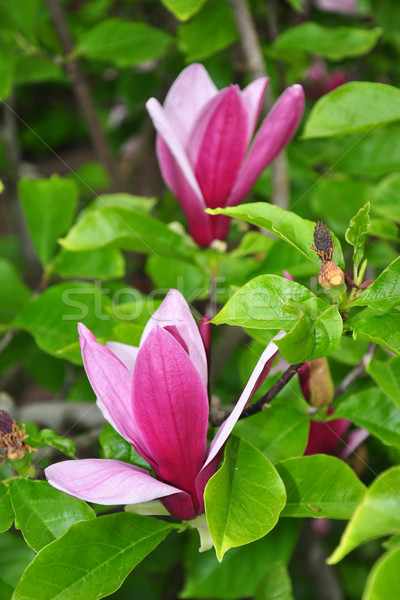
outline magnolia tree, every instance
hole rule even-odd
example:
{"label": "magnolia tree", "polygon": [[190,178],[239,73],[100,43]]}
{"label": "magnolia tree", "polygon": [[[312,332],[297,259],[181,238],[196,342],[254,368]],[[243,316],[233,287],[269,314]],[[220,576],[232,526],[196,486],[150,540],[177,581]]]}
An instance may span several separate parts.
{"label": "magnolia tree", "polygon": [[94,600],[99,598],[169,600],[174,598],[284,600],[397,600],[400,596],[400,241],[400,100],[398,62],[400,10],[392,0],[168,0],[141,2],[30,0],[2,0],[0,34],[1,166],[0,351],[0,600]]}

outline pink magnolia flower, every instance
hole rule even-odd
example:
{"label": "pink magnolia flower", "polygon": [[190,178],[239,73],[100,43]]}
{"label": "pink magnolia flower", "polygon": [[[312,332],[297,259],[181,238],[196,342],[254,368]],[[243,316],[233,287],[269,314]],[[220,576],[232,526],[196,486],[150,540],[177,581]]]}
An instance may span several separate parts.
{"label": "pink magnolia flower", "polygon": [[169,512],[177,518],[190,519],[204,512],[204,489],[211,476],[216,472],[223,447],[238,418],[260,382],[267,374],[278,351],[277,347],[272,341],[262,355],[233,411],[222,425],[207,451],[207,433],[209,409],[207,391],[207,359],[202,339],[186,302],[178,291],[171,290],[162,304],[146,325],[138,348],[115,342],[102,346],[84,325],[79,325],[80,340],[85,370],[98,399],[97,403],[105,418],[136,450],[151,465],[155,478],[147,470],[113,459],[88,459],[65,461],[49,466],[45,472],[49,483],[59,490],[87,501],[108,505],[121,504],[134,504],[160,499]]}
{"label": "pink magnolia flower", "polygon": [[192,64],[182,71],[170,89],[162,107],[155,98],[151,98],[146,105],[158,134],[156,145],[158,160],[164,181],[178,199],[185,213],[191,235],[199,245],[206,247],[215,239],[224,240],[227,235],[230,219],[223,216],[211,216],[204,212],[207,207],[212,208],[238,205],[250,191],[258,176],[289,142],[297,128],[304,109],[304,95],[301,85],[292,85],[281,96],[263,122],[253,142],[251,142],[259,116],[269,78],[260,78],[252,82],[242,92],[236,84],[218,91],[202,64]]}
{"label": "pink magnolia flower", "polygon": [[350,80],[349,75],[346,70],[341,68],[328,71],[326,63],[321,57],[315,57],[312,62],[305,75],[306,81],[304,84],[304,88],[307,96],[317,99],[349,81]]}

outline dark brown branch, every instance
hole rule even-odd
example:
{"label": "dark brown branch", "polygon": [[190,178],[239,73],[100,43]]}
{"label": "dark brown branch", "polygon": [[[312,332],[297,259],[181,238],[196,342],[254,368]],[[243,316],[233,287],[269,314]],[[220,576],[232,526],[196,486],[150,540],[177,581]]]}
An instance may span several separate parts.
{"label": "dark brown branch", "polygon": [[118,178],[116,167],[107,139],[101,127],[93,100],[88,82],[84,76],[79,63],[77,59],[68,59],[68,55],[72,54],[74,49],[73,41],[69,31],[63,7],[58,0],[47,0],[47,5],[57,33],[64,51],[67,56],[67,60],[65,66],[68,74],[79,106],[87,126],[88,130],[94,149],[97,154],[100,161],[106,168],[115,186],[117,186]]}
{"label": "dark brown branch", "polygon": [[355,366],[353,370],[348,373],[348,374],[338,386],[335,391],[334,395],[334,399],[336,399],[343,394],[352,383],[361,376],[364,376],[366,368],[372,357],[377,347],[378,344],[372,343],[360,363]]}

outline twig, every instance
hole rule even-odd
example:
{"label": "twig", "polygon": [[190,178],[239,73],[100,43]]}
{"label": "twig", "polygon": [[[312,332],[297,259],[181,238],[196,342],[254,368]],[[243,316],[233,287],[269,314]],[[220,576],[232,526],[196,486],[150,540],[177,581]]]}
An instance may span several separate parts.
{"label": "twig", "polygon": [[[101,127],[93,100],[88,82],[84,76],[79,63],[76,59],[66,60],[65,67],[70,78],[74,93],[89,131],[93,146],[101,162],[107,170],[115,186],[118,184],[118,176],[114,160],[106,137]],[[67,56],[73,52],[74,46],[68,27],[63,6],[60,4],[59,0],[46,0],[48,8],[63,49]]]}
{"label": "twig", "polygon": [[367,352],[362,359],[359,364],[356,365],[353,370],[348,373],[348,374],[338,386],[334,393],[334,399],[336,399],[343,394],[352,383],[361,376],[365,374],[365,370],[373,355],[378,345],[372,342]]}
{"label": "twig", "polygon": [[[245,67],[253,80],[261,77],[265,77],[267,73],[263,57],[255,26],[250,12],[247,5],[246,0],[229,0],[234,16],[239,33],[241,46],[245,61]],[[272,199],[273,203],[285,209],[288,209],[288,198],[289,192],[286,155],[284,149],[275,159],[271,164],[273,195]],[[268,87],[265,96],[263,109],[265,113],[272,108],[273,100],[270,87]]]}

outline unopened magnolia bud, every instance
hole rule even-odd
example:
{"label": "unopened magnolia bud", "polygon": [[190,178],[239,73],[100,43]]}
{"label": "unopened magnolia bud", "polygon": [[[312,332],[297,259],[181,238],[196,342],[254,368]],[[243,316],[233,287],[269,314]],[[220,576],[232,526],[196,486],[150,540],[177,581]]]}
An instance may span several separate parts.
{"label": "unopened magnolia bud", "polygon": [[333,401],[334,393],[334,388],[327,359],[323,357],[308,362],[303,365],[299,372],[300,382],[304,397],[312,406],[317,407],[327,406]]}
{"label": "unopened magnolia bud", "polygon": [[336,288],[342,285],[345,281],[345,277],[344,273],[341,268],[336,265],[333,260],[322,262],[320,271],[318,275],[318,283],[325,289],[329,289]]}

